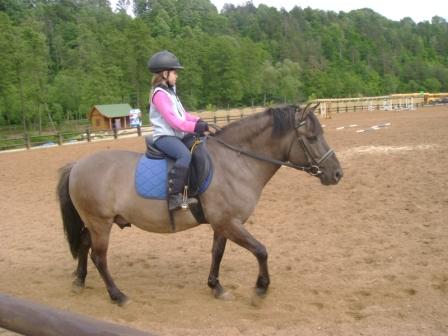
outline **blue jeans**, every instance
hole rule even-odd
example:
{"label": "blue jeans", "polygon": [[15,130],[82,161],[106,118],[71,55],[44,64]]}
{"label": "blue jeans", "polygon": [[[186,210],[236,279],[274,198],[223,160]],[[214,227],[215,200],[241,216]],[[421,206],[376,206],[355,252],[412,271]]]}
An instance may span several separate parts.
{"label": "blue jeans", "polygon": [[154,146],[158,149],[163,152],[171,158],[175,160],[174,167],[181,168],[188,168],[190,164],[191,160],[191,154],[188,148],[191,141],[191,137],[187,136],[182,140],[174,136],[162,136],[155,141]]}

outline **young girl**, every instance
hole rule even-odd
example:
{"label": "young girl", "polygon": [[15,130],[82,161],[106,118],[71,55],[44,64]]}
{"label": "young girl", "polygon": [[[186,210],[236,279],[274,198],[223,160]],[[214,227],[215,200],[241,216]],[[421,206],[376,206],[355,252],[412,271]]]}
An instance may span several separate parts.
{"label": "young girl", "polygon": [[148,60],[148,68],[154,74],[152,80],[152,89],[150,97],[150,120],[154,128],[153,135],[154,141],[154,145],[168,156],[175,160],[174,166],[169,173],[169,195],[168,206],[170,211],[176,210],[182,207],[186,208],[190,205],[198,201],[193,198],[189,198],[185,203],[183,200],[183,191],[187,182],[189,165],[191,160],[191,154],[186,144],[191,141],[191,134],[197,134],[202,135],[208,130],[208,124],[199,118],[186,112],[179,99],[176,94],[176,90],[175,86],[178,74],[176,70],[183,69],[179,61],[175,55],[170,52],[165,50],[155,54]]}

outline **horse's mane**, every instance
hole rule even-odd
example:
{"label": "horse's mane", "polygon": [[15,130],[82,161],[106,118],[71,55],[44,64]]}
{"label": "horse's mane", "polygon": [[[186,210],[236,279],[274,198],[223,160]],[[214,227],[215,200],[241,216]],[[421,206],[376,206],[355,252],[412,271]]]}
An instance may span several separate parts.
{"label": "horse's mane", "polygon": [[[231,123],[223,127],[220,131],[216,132],[216,136],[224,136],[236,130],[240,133],[240,132],[245,134],[244,138],[250,137],[254,134],[262,132],[268,127],[272,127],[272,137],[279,137],[283,135],[288,131],[294,128],[295,120],[295,113],[297,109],[297,105],[282,105],[268,108],[261,112],[249,116],[240,120]],[[269,118],[271,122],[260,123],[259,120]],[[242,133],[237,135],[243,135]]]}

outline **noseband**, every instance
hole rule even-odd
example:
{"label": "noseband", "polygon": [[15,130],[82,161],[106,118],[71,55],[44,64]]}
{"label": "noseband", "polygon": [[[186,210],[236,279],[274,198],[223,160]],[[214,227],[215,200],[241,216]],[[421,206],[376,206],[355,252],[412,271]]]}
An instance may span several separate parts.
{"label": "noseband", "polygon": [[[334,150],[330,148],[321,158],[317,159],[313,158],[311,152],[303,139],[303,135],[299,135],[298,129],[306,124],[306,121],[302,119],[302,120],[297,123],[294,128],[295,128],[297,135],[297,140],[302,147],[306,156],[308,161],[308,165],[304,166],[295,164],[287,161],[278,160],[271,158],[239,148],[229,144],[214,136],[208,137],[215,140],[219,143],[228,148],[236,152],[250,157],[259,160],[271,163],[277,165],[285,166],[306,172],[313,176],[317,176],[323,173],[319,166],[323,163],[330,157],[335,154]],[[294,142],[292,142],[288,153],[288,157],[294,143]],[[217,130],[221,129],[215,125],[210,125]]]}

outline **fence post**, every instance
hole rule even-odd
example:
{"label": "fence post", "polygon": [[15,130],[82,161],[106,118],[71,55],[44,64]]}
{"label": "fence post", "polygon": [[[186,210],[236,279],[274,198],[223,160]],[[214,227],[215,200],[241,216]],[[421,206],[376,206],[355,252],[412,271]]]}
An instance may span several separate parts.
{"label": "fence post", "polygon": [[215,124],[217,123],[216,112],[215,110],[213,113],[213,120]]}
{"label": "fence post", "polygon": [[141,130],[141,126],[139,125],[137,125],[137,132],[138,136],[141,136],[142,135]]}
{"label": "fence post", "polygon": [[229,111],[227,111],[226,120],[227,118],[227,123],[231,122],[230,121],[230,118]]}
{"label": "fence post", "polygon": [[24,137],[26,148],[29,149],[31,148],[31,142],[30,137],[28,133],[25,133]]}
{"label": "fence post", "polygon": [[63,142],[63,135],[59,132],[57,133],[58,137],[58,142],[59,146],[62,146]]}
{"label": "fence post", "polygon": [[114,139],[117,139],[118,137],[117,129],[114,127],[113,129],[113,133]]}
{"label": "fence post", "polygon": [[91,141],[91,137],[90,128],[89,126],[86,131],[86,133],[87,141],[89,142]]}

